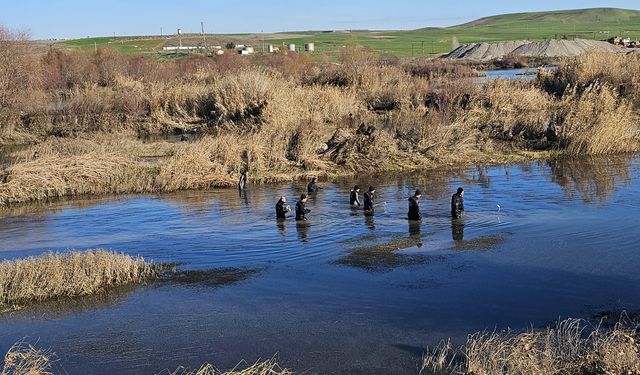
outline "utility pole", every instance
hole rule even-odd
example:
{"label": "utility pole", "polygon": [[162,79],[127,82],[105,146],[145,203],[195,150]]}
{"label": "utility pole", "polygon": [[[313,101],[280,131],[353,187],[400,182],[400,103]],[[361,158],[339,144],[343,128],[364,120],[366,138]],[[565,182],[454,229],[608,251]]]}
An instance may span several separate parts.
{"label": "utility pole", "polygon": [[160,27],[160,36],[163,37],[163,29],[164,28]]}
{"label": "utility pole", "polygon": [[204,30],[204,23],[205,22],[201,21],[201,31],[203,39],[203,44],[207,45],[206,44],[206,38]]}
{"label": "utility pole", "polygon": [[414,44],[412,41],[411,45],[412,57],[414,57]]}
{"label": "utility pole", "polygon": [[179,49],[182,49],[182,41],[181,37],[182,31],[179,27],[177,30],[177,32],[179,40]]}
{"label": "utility pole", "polygon": [[97,43],[98,42],[94,41],[94,53],[97,54]]}
{"label": "utility pole", "polygon": [[422,56],[426,55],[425,54],[424,41],[421,42],[422,46],[421,46],[422,48]]}
{"label": "utility pole", "polygon": [[265,51],[265,41],[264,30],[261,30],[262,38],[262,52],[264,55]]}

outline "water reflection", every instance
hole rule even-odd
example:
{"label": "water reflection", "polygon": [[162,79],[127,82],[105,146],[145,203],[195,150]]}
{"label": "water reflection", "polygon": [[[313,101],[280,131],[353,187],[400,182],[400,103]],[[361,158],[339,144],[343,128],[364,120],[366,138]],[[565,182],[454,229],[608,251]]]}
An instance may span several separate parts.
{"label": "water reflection", "polygon": [[142,286],[133,284],[114,288],[98,294],[89,296],[69,298],[60,298],[36,303],[24,306],[16,310],[8,310],[0,314],[3,317],[25,319],[57,319],[62,318],[68,315],[84,313],[102,309],[106,309],[123,302],[129,298],[134,291],[138,290]]}
{"label": "water reflection", "polygon": [[575,158],[566,158],[547,161],[547,165],[551,173],[551,180],[561,186],[572,200],[577,196],[586,203],[604,202],[620,185],[629,183],[631,179],[630,164],[635,155],[630,154],[611,156]]}
{"label": "water reflection", "polygon": [[418,248],[422,247],[421,226],[422,222],[418,221],[410,220],[409,223],[409,236],[410,242],[414,242],[415,244]]}
{"label": "water reflection", "polygon": [[286,224],[287,219],[276,219],[276,225],[278,229],[278,233],[283,237],[286,238],[287,233],[287,229]]}
{"label": "water reflection", "polygon": [[374,214],[368,213],[364,213],[364,221],[367,228],[371,230],[375,230],[376,228],[374,216]]}
{"label": "water reflection", "polygon": [[303,243],[308,243],[309,231],[310,224],[306,221],[296,221],[296,228],[299,240]]}
{"label": "water reflection", "polygon": [[455,241],[463,241],[464,239],[464,222],[462,218],[452,218],[451,222],[452,238]]}

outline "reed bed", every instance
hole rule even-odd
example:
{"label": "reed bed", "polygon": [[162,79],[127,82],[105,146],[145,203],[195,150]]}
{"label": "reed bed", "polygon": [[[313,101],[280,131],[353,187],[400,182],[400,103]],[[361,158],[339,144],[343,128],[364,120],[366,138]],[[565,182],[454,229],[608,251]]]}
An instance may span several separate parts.
{"label": "reed bed", "polygon": [[41,256],[0,262],[0,305],[10,306],[63,297],[77,297],[95,294],[110,288],[127,284],[143,282],[158,276],[158,267],[142,258],[97,249],[83,252],[55,253],[49,253]]}
{"label": "reed bed", "polygon": [[543,330],[531,329],[523,334],[509,330],[498,332],[480,332],[469,336],[465,345],[454,349],[449,341],[441,343],[438,347],[428,352],[423,361],[422,374],[510,375],[541,374],[591,375],[636,374],[640,373],[639,334],[637,325],[622,320],[612,328],[591,325],[580,319],[567,319]]}
{"label": "reed bed", "polygon": [[51,368],[51,363],[53,354],[44,350],[36,348],[23,342],[18,342],[11,347],[6,354],[0,367],[0,375],[52,375]]}
{"label": "reed bed", "polygon": [[[473,69],[450,61],[421,59],[416,61],[382,58],[365,49],[354,48],[342,54],[339,65],[325,61],[312,62],[295,55],[275,55],[261,62],[230,56],[211,58],[196,55],[172,62],[160,62],[141,56],[131,57],[100,49],[92,55],[52,50],[41,56],[20,41],[20,35],[0,34],[0,49],[6,49],[0,75],[8,81],[0,95],[6,105],[0,107],[0,144],[21,140],[37,141],[35,145],[16,155],[18,163],[0,171],[0,208],[16,203],[87,194],[140,193],[233,186],[241,170],[248,170],[252,182],[292,180],[312,175],[327,176],[429,168],[444,165],[508,161],[530,157],[540,151],[573,155],[597,155],[639,151],[640,145],[640,57],[631,55],[588,54],[562,62],[556,71],[545,73],[532,82],[502,79],[480,84]],[[173,144],[163,141],[147,144],[137,140],[142,136],[157,134],[198,133],[187,142]],[[12,79],[26,73],[30,76],[27,87]],[[11,45],[22,47],[20,56],[12,54]]]}

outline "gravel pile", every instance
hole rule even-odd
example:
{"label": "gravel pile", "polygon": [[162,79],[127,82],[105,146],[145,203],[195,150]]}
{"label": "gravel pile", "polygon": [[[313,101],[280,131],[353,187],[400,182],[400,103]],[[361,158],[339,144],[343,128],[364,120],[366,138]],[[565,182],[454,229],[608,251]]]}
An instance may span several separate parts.
{"label": "gravel pile", "polygon": [[511,54],[532,57],[549,57],[553,58],[562,57],[570,57],[579,55],[587,51],[595,49],[606,52],[624,52],[625,50],[606,42],[580,39],[574,40],[546,40],[541,42],[521,41],[514,41],[494,43],[465,44],[446,55],[449,58],[464,59],[478,61],[489,61],[504,58],[506,55]]}

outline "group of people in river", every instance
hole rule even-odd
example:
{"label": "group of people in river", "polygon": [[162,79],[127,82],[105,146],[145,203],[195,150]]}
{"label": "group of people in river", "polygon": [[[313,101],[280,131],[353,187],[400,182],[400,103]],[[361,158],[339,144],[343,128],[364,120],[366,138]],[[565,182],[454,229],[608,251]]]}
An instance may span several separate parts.
{"label": "group of people in river", "polygon": [[[376,188],[370,185],[368,189],[363,195],[363,200],[360,199],[361,188],[356,184],[351,191],[349,201],[351,207],[355,208],[362,207],[365,213],[372,216],[376,210],[375,197]],[[298,221],[304,221],[308,220],[307,215],[311,212],[306,206],[310,194],[317,194],[322,188],[318,186],[318,179],[314,176],[307,186],[307,193],[301,194],[300,198],[295,205],[295,219]],[[413,221],[418,221],[422,219],[419,205],[422,194],[420,190],[416,190],[412,196],[408,198],[408,220]],[[451,201],[451,214],[454,219],[460,218],[464,209],[464,189],[460,186],[452,196]],[[276,219],[287,219],[287,213],[293,211],[292,207],[288,204],[286,196],[281,196],[275,205]],[[240,190],[244,190],[246,183],[246,174],[242,173],[240,179],[238,186]]]}

